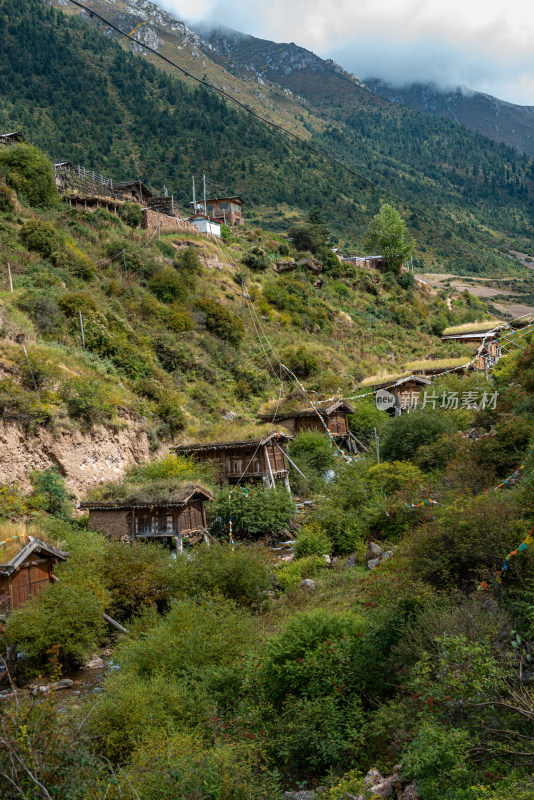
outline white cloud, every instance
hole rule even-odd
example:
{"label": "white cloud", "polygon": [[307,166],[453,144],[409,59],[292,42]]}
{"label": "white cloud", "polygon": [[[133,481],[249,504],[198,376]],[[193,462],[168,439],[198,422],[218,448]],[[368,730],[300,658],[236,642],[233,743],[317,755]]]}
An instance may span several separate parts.
{"label": "white cloud", "polygon": [[253,4],[248,0],[200,0],[194,4],[180,0],[159,0],[160,4],[181,18],[232,27],[246,33],[283,42],[293,41],[326,57],[333,57],[346,68],[362,77],[373,75],[390,80],[413,81],[435,80],[444,85],[464,84],[515,102],[534,104],[534,6],[524,0],[371,0],[273,0],[268,3]]}

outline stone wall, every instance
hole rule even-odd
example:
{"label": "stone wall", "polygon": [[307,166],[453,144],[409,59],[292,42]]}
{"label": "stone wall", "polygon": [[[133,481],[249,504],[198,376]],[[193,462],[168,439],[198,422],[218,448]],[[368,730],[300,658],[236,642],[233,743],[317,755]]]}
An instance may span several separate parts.
{"label": "stone wall", "polygon": [[173,198],[164,196],[157,196],[151,198],[147,201],[147,205],[149,209],[157,212],[161,214],[165,214],[170,216],[174,216]]}
{"label": "stone wall", "polygon": [[162,233],[179,233],[198,234],[197,228],[188,222],[177,218],[162,214],[147,208],[143,209],[142,228],[149,230],[159,229]]}
{"label": "stone wall", "polygon": [[130,530],[127,518],[128,514],[127,510],[90,510],[89,515],[89,528],[92,530],[98,530],[113,538],[122,540],[129,537]]}

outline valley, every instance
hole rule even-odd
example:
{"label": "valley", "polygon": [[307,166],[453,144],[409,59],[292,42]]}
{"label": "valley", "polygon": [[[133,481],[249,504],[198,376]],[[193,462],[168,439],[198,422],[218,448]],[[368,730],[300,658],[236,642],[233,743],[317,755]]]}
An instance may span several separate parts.
{"label": "valley", "polygon": [[267,122],[128,43],[66,0],[0,2],[0,252],[0,797],[4,800],[516,800],[532,800],[534,732],[534,295],[531,163],[525,155],[459,125],[380,98],[343,68],[302,48],[219,30],[191,29],[149,0],[90,0],[93,9],[197,76],[234,94]]}

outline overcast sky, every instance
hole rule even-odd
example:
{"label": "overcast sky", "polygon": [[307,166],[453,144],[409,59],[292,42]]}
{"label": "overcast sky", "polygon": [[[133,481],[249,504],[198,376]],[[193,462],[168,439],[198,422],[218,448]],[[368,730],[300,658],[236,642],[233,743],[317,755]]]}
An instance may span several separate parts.
{"label": "overcast sky", "polygon": [[362,78],[374,76],[398,83],[433,80],[443,86],[464,85],[516,103],[534,105],[534,4],[525,0],[329,0],[269,0],[263,3],[244,0],[154,0],[184,21],[200,22],[228,26],[252,35],[281,42],[293,42],[312,50],[323,57],[333,58],[345,68]]}

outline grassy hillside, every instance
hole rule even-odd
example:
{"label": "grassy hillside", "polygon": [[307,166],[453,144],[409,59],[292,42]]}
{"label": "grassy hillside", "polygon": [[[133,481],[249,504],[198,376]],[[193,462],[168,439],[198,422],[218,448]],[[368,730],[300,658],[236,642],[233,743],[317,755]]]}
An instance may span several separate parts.
{"label": "grassy hillside", "polygon": [[[513,271],[519,268],[493,248],[525,250],[530,233],[532,179],[529,164],[517,153],[449,123],[391,104],[370,94],[347,76],[332,72],[346,89],[337,102],[331,93],[311,97],[309,110],[318,121],[309,127],[317,144],[327,147],[378,184],[376,189],[332,165],[202,89],[193,89],[127,51],[80,20],[56,13],[40,1],[18,0],[0,7],[0,30],[6,54],[0,70],[5,91],[0,102],[0,126],[23,129],[29,138],[54,157],[67,158],[112,174],[115,179],[136,177],[161,190],[164,183],[183,204],[189,200],[190,174],[209,173],[213,191],[240,192],[247,200],[249,217],[276,231],[288,225],[293,214],[301,215],[312,205],[319,202],[341,243],[359,248],[367,223],[389,188],[409,202],[424,204],[431,217],[413,211],[412,221],[421,244],[419,255],[432,265],[457,271]],[[310,70],[301,70],[302,94],[319,91],[321,80]],[[298,117],[299,102],[291,113]]]}
{"label": "grassy hillside", "polygon": [[[248,227],[228,232],[229,238],[219,243],[194,235],[161,236],[130,228],[105,211],[85,212],[60,204],[45,211],[17,205],[9,192],[0,219],[0,260],[11,265],[15,293],[10,293],[6,272],[0,294],[2,385],[1,403],[4,420],[18,420],[27,425],[63,425],[68,418],[88,427],[98,420],[120,425],[121,408],[146,419],[156,442],[176,438],[183,431],[199,435],[218,423],[229,409],[250,420],[262,401],[278,394],[279,386],[267,360],[267,354],[277,367],[278,355],[311,388],[328,392],[340,387],[352,391],[363,377],[427,355],[462,356],[462,345],[442,346],[436,335],[445,325],[481,319],[485,306],[474,298],[458,294],[447,308],[446,295],[417,289],[406,276],[397,277],[340,264],[324,272],[322,286],[315,287],[317,276],[301,267],[280,276],[271,269],[278,260],[299,259],[301,255],[282,236]],[[260,252],[259,270],[246,266],[243,261],[259,266],[248,254]],[[21,334],[25,337],[31,372],[21,348]],[[82,316],[86,347],[82,347],[79,312]],[[242,310],[241,275],[246,283]]]}

